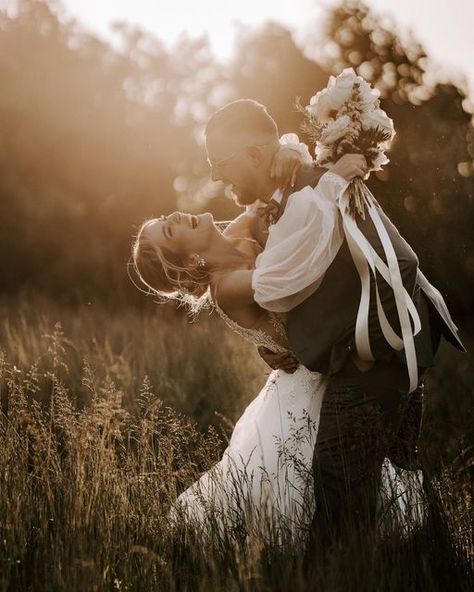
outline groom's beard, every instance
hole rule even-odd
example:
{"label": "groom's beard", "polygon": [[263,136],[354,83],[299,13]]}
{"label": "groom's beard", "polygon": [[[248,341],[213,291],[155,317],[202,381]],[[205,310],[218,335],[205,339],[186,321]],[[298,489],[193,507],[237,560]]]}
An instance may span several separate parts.
{"label": "groom's beard", "polygon": [[232,185],[230,185],[228,190],[232,198],[236,204],[242,207],[248,206],[252,204],[259,199],[254,190],[250,189],[241,189]]}

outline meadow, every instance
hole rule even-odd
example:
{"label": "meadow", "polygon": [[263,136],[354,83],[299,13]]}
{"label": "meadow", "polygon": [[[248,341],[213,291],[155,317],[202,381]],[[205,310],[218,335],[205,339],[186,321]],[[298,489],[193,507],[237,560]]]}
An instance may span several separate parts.
{"label": "meadow", "polygon": [[326,590],[330,591],[469,590],[472,582],[474,544],[472,530],[472,378],[474,371],[470,357],[442,348],[439,365],[429,376],[421,447],[431,487],[424,492],[428,519],[407,536],[397,523],[390,526],[383,537],[353,544],[345,551],[306,560],[300,548],[251,538],[245,542],[230,539],[218,553],[187,529],[171,529],[167,515],[177,495],[218,460],[236,419],[264,383],[268,370],[251,346],[232,334],[216,317],[205,312],[192,324],[181,311],[168,306],[122,307],[116,309],[95,304],[70,307],[39,296],[25,296],[0,302],[0,380],[2,411],[0,418],[0,591],[167,590]]}

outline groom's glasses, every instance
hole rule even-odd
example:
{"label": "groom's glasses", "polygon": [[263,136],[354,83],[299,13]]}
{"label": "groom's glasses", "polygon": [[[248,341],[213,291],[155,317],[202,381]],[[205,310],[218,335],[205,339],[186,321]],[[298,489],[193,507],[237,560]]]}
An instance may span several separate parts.
{"label": "groom's glasses", "polygon": [[214,161],[209,158],[207,158],[208,163],[211,169],[219,167],[226,164],[230,162],[238,155],[242,152],[251,147],[259,147],[263,148],[271,145],[269,142],[265,144],[257,145],[248,145],[241,148],[230,155],[216,161]]}

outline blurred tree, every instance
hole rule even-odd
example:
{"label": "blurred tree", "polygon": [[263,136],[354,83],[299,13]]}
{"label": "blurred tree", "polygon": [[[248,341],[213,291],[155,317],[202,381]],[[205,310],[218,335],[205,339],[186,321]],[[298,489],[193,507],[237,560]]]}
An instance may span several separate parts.
{"label": "blurred tree", "polygon": [[[293,108],[296,95],[306,100],[326,84],[328,75],[350,65],[381,90],[386,111],[393,117],[398,133],[388,168],[371,181],[372,189],[418,253],[427,275],[448,294],[459,319],[472,319],[471,294],[474,286],[473,187],[474,132],[462,90],[453,84],[435,85],[428,74],[429,61],[421,46],[411,39],[401,41],[390,24],[379,19],[361,3],[349,1],[328,11],[326,28],[304,55],[286,28],[271,22],[257,30],[240,29],[234,59],[227,64],[216,64],[206,39],[184,39],[170,52],[158,39],[138,28],[120,22],[114,26],[120,43],[115,49],[95,38],[44,0],[19,0],[15,16],[0,12],[0,237],[2,290],[14,292],[25,285],[72,297],[132,298],[136,295],[125,274],[131,236],[142,219],[178,207],[194,210],[211,209],[218,218],[232,217],[238,210],[222,193],[221,185],[210,183],[203,145],[203,127],[209,114],[226,102],[241,97],[252,97],[267,105],[283,132],[298,131],[300,116]],[[308,57],[317,46],[319,63]]]}
{"label": "blurred tree", "polygon": [[176,201],[172,187],[177,159],[187,154],[192,127],[177,120],[176,107],[198,59],[195,53],[171,55],[164,51],[159,41],[137,29],[116,26],[122,41],[122,51],[117,51],[87,34],[73,21],[61,21],[46,1],[20,0],[16,17],[0,13],[0,168],[1,217],[0,248],[9,255],[0,261],[0,272],[7,289],[14,290],[25,284],[64,293],[116,293],[113,286],[126,284],[125,264],[130,250],[130,238],[135,225],[147,216],[174,210]]}
{"label": "blurred tree", "polygon": [[327,73],[316,63],[306,58],[296,44],[289,30],[277,23],[268,23],[256,31],[241,30],[237,40],[238,50],[235,60],[231,63],[228,76],[233,80],[237,90],[237,98],[251,97],[266,105],[276,120],[282,133],[298,131],[298,127],[301,117],[294,107],[296,96],[308,96],[323,87],[327,81]]}

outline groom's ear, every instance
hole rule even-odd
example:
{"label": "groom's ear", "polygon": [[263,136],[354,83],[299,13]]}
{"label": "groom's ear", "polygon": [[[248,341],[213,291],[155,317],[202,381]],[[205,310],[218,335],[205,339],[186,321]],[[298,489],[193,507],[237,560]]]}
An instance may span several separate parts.
{"label": "groom's ear", "polygon": [[248,146],[246,149],[246,154],[251,165],[258,167],[263,163],[264,157],[262,150],[259,146]]}

